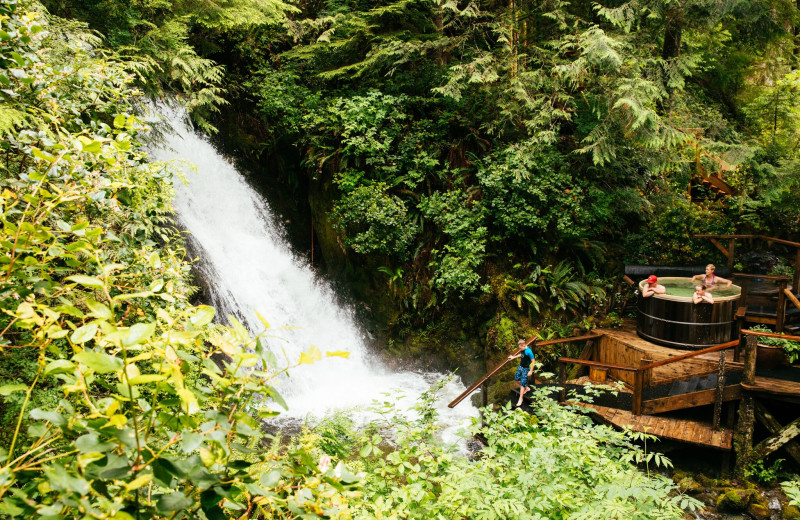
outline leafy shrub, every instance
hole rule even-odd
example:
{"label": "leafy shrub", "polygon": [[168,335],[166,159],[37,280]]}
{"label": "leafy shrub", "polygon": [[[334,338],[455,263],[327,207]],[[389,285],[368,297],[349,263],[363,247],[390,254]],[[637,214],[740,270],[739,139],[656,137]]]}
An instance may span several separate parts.
{"label": "leafy shrub", "polygon": [[[758,342],[763,345],[781,347],[786,354],[789,363],[793,363],[800,359],[800,341],[797,341],[780,338],[764,336],[758,336]],[[749,328],[754,331],[774,333],[773,331],[764,325],[755,325]]]}

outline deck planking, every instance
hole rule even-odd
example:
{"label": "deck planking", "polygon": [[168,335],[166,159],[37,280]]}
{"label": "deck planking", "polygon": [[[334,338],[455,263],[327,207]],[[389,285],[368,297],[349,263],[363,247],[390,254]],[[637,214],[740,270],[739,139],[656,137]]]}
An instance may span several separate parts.
{"label": "deck planking", "polygon": [[[643,359],[658,361],[691,352],[690,350],[683,350],[654,344],[639,337],[634,330],[622,329],[596,329],[595,332],[602,335],[595,350],[594,360],[606,363],[629,367],[640,367]],[[652,369],[652,385],[679,379],[684,379],[694,376],[702,376],[718,372],[719,352],[705,354]],[[633,384],[633,373],[610,370],[609,375],[624,382],[629,385]],[[729,369],[742,369],[744,364],[733,361],[733,349],[723,351],[727,354],[726,365]]]}
{"label": "deck planking", "polygon": [[755,376],[755,385],[751,385],[741,384],[742,388],[758,394],[769,396],[781,400],[787,400],[791,402],[800,402],[800,382],[787,380],[770,378],[761,376]]}
{"label": "deck planking", "polygon": [[601,422],[620,428],[626,427],[634,431],[643,432],[667,439],[724,450],[732,450],[732,431],[728,429],[714,431],[710,423],[690,420],[656,416],[643,415],[637,416],[627,411],[595,405],[571,402],[575,405],[586,409],[588,413]]}

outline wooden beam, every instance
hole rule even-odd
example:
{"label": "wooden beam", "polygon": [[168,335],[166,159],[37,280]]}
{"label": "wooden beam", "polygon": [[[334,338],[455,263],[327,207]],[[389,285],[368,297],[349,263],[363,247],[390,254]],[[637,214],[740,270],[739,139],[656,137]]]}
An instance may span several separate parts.
{"label": "wooden beam", "polygon": [[594,350],[594,346],[595,344],[593,340],[588,340],[584,348],[580,354],[578,359],[583,360],[591,360]]}
{"label": "wooden beam", "polygon": [[717,239],[713,238],[710,239],[713,245],[717,247],[723,254],[728,260],[730,257],[730,253],[728,249],[729,248],[724,247]]}
{"label": "wooden beam", "polygon": [[800,295],[800,248],[798,248],[796,254],[795,264],[794,268],[793,285],[792,289]]}
{"label": "wooden beam", "polygon": [[636,285],[636,284],[629,276],[625,275],[624,275],[622,279],[627,283],[630,285]]}
{"label": "wooden beam", "polygon": [[559,381],[560,389],[559,398],[559,402],[566,402],[566,363],[559,362]]}
{"label": "wooden beam", "polygon": [[642,415],[643,411],[643,400],[644,378],[644,371],[637,371],[634,375],[634,382],[632,390],[632,413],[637,416]]}
{"label": "wooden beam", "polygon": [[755,379],[756,358],[757,350],[757,337],[749,334],[746,339],[745,348],[743,354],[743,358],[744,368],[742,376],[742,383],[749,385],[755,385]]}
{"label": "wooden beam", "polygon": [[800,416],[786,426],[782,428],[771,437],[763,441],[753,448],[750,458],[751,461],[759,460],[772,453],[799,435],[800,435]]}
{"label": "wooden beam", "polygon": [[784,288],[784,293],[789,300],[790,301],[794,304],[796,308],[800,309],[800,300],[794,295],[790,289],[786,288],[785,290]]}
{"label": "wooden beam", "polygon": [[754,411],[753,398],[749,393],[745,393],[740,401],[739,410],[739,418],[733,438],[733,445],[736,455],[735,472],[737,476],[744,476],[744,472],[751,460],[753,431],[754,429]]}
{"label": "wooden beam", "polygon": [[[707,405],[715,403],[717,390],[713,388],[710,389],[645,401],[642,404],[642,413],[647,414],[654,414],[683,409]],[[724,402],[740,400],[742,393],[740,385],[731,385],[723,389],[721,393],[721,398]]]}
{"label": "wooden beam", "polygon": [[724,399],[724,391],[726,375],[725,366],[726,355],[724,351],[720,353],[717,380],[717,385],[715,391],[713,422],[713,430],[721,430],[721,423],[722,407]]}
{"label": "wooden beam", "polygon": [[[782,426],[759,401],[754,400],[756,418],[768,429],[771,434],[777,434],[782,428]],[[800,463],[800,446],[793,440],[789,440],[783,447],[787,452],[796,462]]]}
{"label": "wooden beam", "polygon": [[787,281],[791,279],[785,276],[779,275],[763,275],[757,274],[741,273],[737,272],[732,275],[737,278],[756,279],[769,280],[776,281],[785,280]]}

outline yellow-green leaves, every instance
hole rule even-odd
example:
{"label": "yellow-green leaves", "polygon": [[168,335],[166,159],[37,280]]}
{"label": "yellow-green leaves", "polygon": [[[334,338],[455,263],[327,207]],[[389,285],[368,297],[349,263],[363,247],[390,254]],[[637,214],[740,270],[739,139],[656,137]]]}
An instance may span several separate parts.
{"label": "yellow-green leaves", "polygon": [[122,369],[123,363],[121,359],[104,353],[87,351],[74,355],[72,359],[86,366],[99,374],[105,374],[119,371]]}
{"label": "yellow-green leaves", "polygon": [[101,288],[104,286],[103,281],[95,277],[84,275],[72,275],[67,277],[67,280],[73,281],[86,287],[91,288]]}
{"label": "yellow-green leaves", "polygon": [[74,331],[70,337],[70,342],[77,344],[82,344],[94,338],[98,330],[98,323],[89,323],[78,328]]}

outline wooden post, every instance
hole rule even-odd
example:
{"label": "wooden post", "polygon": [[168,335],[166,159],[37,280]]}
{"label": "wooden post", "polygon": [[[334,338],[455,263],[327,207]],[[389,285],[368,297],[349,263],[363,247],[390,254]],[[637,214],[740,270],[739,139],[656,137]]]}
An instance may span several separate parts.
{"label": "wooden post", "polygon": [[745,350],[746,336],[740,333],[739,336],[739,342],[734,348],[734,362],[741,362],[742,352]]}
{"label": "wooden post", "polygon": [[727,263],[727,267],[731,270],[733,270],[734,262],[735,238],[729,239],[728,248]]}
{"label": "wooden post", "polygon": [[561,387],[559,398],[559,402],[566,402],[566,363],[560,362],[559,365],[559,383]]}
{"label": "wooden post", "polygon": [[[648,369],[644,371],[642,384],[643,388],[651,385],[652,381],[652,369]],[[640,361],[640,366],[645,366],[650,364],[654,362],[652,358],[645,357]]]}
{"label": "wooden post", "polygon": [[633,414],[638,416],[642,414],[642,410],[644,373],[646,371],[640,370],[636,370],[634,380],[632,410]]}
{"label": "wooden post", "polygon": [[[737,476],[743,476],[746,466],[750,463],[753,449],[752,445],[754,424],[754,405],[753,398],[750,392],[745,390],[741,402],[739,412],[739,421],[734,436],[733,443],[736,454],[736,462],[735,471]],[[755,384],[755,373],[757,336],[747,335],[743,356],[744,368],[742,379],[742,383],[751,386]]]}
{"label": "wooden post", "polygon": [[793,282],[792,291],[796,294],[800,294],[800,248],[798,248],[796,254],[796,258],[794,270]]}
{"label": "wooden post", "polygon": [[786,304],[786,298],[784,290],[786,289],[787,284],[787,280],[780,280],[779,285],[778,300],[777,305],[776,328],[776,332],[779,333],[783,332],[785,318]]}
{"label": "wooden post", "polygon": [[718,377],[715,396],[715,402],[713,420],[713,428],[716,430],[721,430],[721,420],[723,404],[723,391],[725,384],[725,367],[726,355],[724,351],[720,353],[719,360]]}

